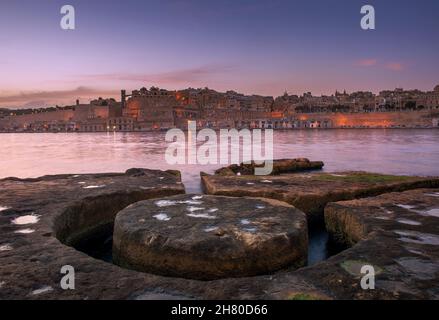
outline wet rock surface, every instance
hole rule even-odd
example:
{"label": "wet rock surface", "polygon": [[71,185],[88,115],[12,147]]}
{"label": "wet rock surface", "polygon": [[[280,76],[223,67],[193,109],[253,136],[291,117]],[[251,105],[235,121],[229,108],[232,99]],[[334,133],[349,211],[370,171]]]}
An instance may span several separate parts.
{"label": "wet rock surface", "polygon": [[386,175],[362,172],[341,172],[339,173],[306,173],[284,174],[276,176],[238,176],[202,175],[202,183],[206,192],[213,195],[263,197],[275,199],[287,202],[307,214],[309,220],[323,220],[323,211],[326,203],[378,195],[384,193],[420,188],[439,187],[439,178],[399,176]]}
{"label": "wet rock surface", "polygon": [[299,267],[305,265],[307,259],[308,241],[306,217],[304,213],[283,202],[265,199],[247,198],[234,198],[217,196],[183,195],[139,202],[118,213],[115,221],[113,241],[113,260],[120,266],[141,271],[170,276],[206,280],[231,277],[248,276],[270,273],[286,267]]}
{"label": "wet rock surface", "polygon": [[[302,171],[319,170],[323,168],[324,164],[322,161],[311,161],[305,158],[298,158],[296,159],[279,159],[273,161],[273,166],[272,175],[276,175],[284,173],[300,172]],[[265,165],[259,165],[253,161],[248,164],[241,163],[240,165],[231,165],[227,167],[221,168],[215,171],[215,174],[220,175],[226,176],[245,175],[255,175],[255,168],[259,167],[263,167]]]}

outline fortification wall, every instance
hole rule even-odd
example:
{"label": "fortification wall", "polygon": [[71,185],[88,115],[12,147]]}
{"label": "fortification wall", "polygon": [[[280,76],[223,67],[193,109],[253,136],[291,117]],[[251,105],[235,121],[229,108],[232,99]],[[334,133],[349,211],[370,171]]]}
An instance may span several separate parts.
{"label": "fortification wall", "polygon": [[333,128],[354,127],[411,127],[434,127],[434,120],[439,117],[439,109],[438,111],[394,112],[361,113],[331,113],[297,114],[294,117],[302,121],[322,121],[329,120]]}
{"label": "fortification wall", "polygon": [[48,112],[11,116],[5,117],[0,123],[0,127],[22,127],[31,123],[38,122],[63,121],[68,121],[72,118],[74,114],[74,110],[58,110],[54,111]]}

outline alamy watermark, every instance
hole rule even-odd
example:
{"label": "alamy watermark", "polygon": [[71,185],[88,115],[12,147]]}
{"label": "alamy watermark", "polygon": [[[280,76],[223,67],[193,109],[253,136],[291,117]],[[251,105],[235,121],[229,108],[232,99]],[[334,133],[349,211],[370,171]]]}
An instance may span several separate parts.
{"label": "alamy watermark", "polygon": [[273,129],[267,129],[263,130],[259,129],[248,130],[250,129],[222,129],[218,132],[209,128],[205,128],[197,132],[196,121],[189,121],[187,135],[180,129],[170,129],[166,134],[165,140],[170,143],[165,152],[165,160],[169,165],[200,164],[198,165],[219,164],[239,164],[242,162],[249,165],[253,160],[256,165],[255,170],[255,175],[270,175],[273,169]]}
{"label": "alamy watermark", "polygon": [[365,30],[375,30],[375,8],[371,5],[364,5],[361,9],[360,13],[364,15],[361,20],[360,24],[362,29]]}
{"label": "alamy watermark", "polygon": [[62,16],[60,23],[60,25],[61,29],[66,30],[75,30],[76,26],[75,21],[75,10],[74,6],[70,5],[65,5],[61,7],[60,12]]}
{"label": "alamy watermark", "polygon": [[75,290],[75,270],[73,266],[69,265],[65,265],[61,267],[60,273],[65,275],[61,278],[60,285],[60,287],[64,290]]}
{"label": "alamy watermark", "polygon": [[[62,5],[60,12],[62,16],[60,23],[61,29],[66,30],[75,30],[76,26],[75,21],[75,9],[73,5]],[[361,8],[360,13],[364,15],[361,19],[360,25],[363,30],[375,30],[375,8],[371,5],[363,5]]]}
{"label": "alamy watermark", "polygon": [[360,272],[365,275],[361,278],[360,284],[362,289],[365,290],[374,290],[375,288],[375,270],[374,266],[370,265],[363,265]]}

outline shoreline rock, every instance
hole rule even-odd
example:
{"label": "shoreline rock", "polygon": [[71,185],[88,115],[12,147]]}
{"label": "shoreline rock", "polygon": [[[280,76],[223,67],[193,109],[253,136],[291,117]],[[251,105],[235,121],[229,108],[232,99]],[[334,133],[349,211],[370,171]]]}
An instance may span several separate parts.
{"label": "shoreline rock", "polygon": [[[321,170],[325,164],[321,161],[311,161],[305,158],[298,158],[296,159],[279,159],[273,161],[273,168],[272,175],[278,175],[284,173],[301,172],[306,171],[317,170]],[[230,166],[221,168],[215,171],[216,175],[226,176],[245,175],[255,175],[255,168],[259,167],[263,167],[263,165],[258,165],[253,161],[248,164],[242,163],[239,165],[230,165]]]}
{"label": "shoreline rock", "polygon": [[307,214],[309,221],[322,222],[324,208],[327,203],[379,195],[384,193],[402,191],[413,189],[439,187],[439,177],[425,177],[397,176],[363,172],[340,172],[336,173],[302,173],[284,174],[276,176],[239,176],[201,175],[203,188],[207,194],[239,197],[243,196],[271,198],[289,203]]}

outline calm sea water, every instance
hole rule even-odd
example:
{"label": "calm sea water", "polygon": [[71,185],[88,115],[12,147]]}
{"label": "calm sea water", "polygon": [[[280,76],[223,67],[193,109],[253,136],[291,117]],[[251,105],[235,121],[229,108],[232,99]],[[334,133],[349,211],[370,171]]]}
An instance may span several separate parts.
{"label": "calm sea water", "polygon": [[[164,153],[168,145],[165,141],[164,133],[59,133],[21,134],[0,134],[0,178],[12,176],[21,177],[36,177],[47,174],[76,173],[120,172],[133,167],[140,167],[156,169],[177,169],[181,171],[188,192],[200,192],[199,171],[212,172],[222,165],[201,166],[197,165],[188,165],[170,166],[165,162]],[[439,175],[439,130],[435,129],[405,130],[341,129],[334,130],[278,131],[274,133],[274,150],[275,158],[285,158],[306,157],[311,159],[325,161],[325,171],[362,170],[382,173],[420,175]]]}

